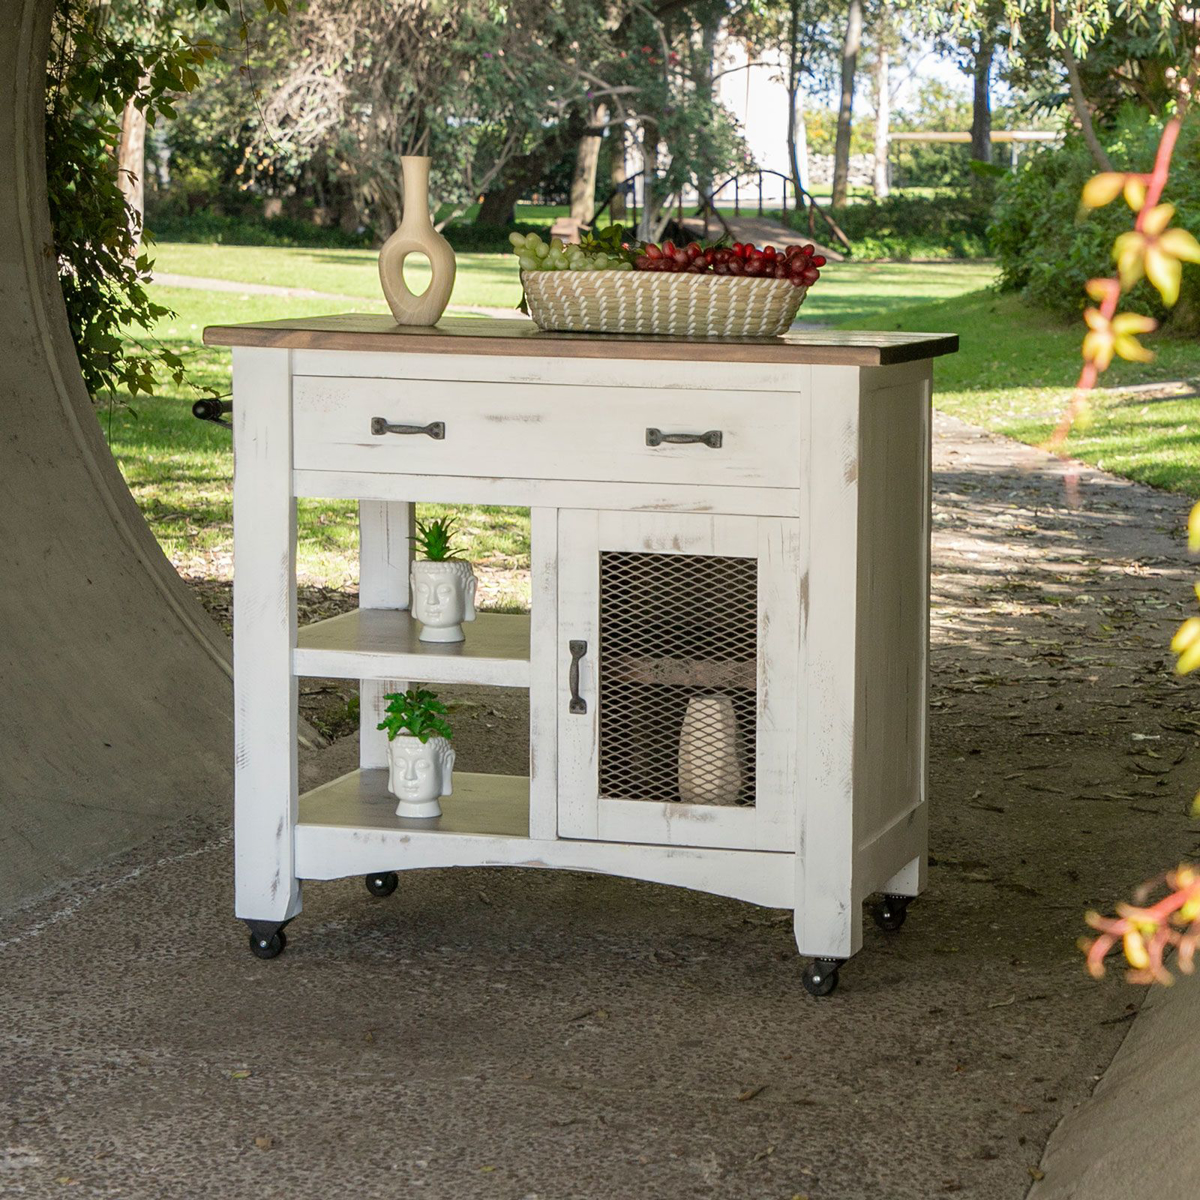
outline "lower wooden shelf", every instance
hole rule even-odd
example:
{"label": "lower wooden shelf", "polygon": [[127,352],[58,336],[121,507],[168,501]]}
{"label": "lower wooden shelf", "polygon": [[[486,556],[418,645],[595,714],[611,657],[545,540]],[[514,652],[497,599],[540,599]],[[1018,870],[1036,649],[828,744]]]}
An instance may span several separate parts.
{"label": "lower wooden shelf", "polygon": [[352,829],[367,837],[374,831],[411,838],[455,836],[529,838],[529,779],[525,777],[454,772],[454,794],[441,798],[442,817],[431,819],[400,818],[395,813],[397,800],[387,789],[387,769],[353,771],[301,797],[297,837],[306,829]]}
{"label": "lower wooden shelf", "polygon": [[795,894],[795,856],[790,853],[630,844],[581,839],[530,839],[529,834],[529,779],[522,777],[455,772],[453,795],[442,799],[443,816],[433,820],[408,820],[395,816],[396,799],[387,792],[387,771],[381,769],[354,771],[301,797],[294,835],[295,873],[299,879],[328,880],[383,871],[456,866],[517,866],[589,871],[680,886],[769,906],[793,907]]}

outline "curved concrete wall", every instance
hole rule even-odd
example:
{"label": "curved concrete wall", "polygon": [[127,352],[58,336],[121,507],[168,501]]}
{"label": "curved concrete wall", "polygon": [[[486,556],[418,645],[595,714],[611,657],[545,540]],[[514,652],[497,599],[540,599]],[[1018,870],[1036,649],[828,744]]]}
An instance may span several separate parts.
{"label": "curved concrete wall", "polygon": [[228,642],[186,590],[147,528],[109,453],[82,383],[55,274],[44,180],[43,92],[52,0],[0,0],[0,165],[0,326],[4,331],[0,368],[0,908],[133,843],[185,811],[217,813],[230,802],[231,715]]}

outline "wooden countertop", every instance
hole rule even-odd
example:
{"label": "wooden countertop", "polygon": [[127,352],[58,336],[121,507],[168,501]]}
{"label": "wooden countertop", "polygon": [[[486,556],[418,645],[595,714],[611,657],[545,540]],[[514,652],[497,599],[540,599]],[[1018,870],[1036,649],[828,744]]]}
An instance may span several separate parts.
{"label": "wooden countertop", "polygon": [[892,331],[799,330],[774,338],[718,338],[702,340],[663,336],[543,332],[529,320],[473,317],[445,317],[434,327],[401,327],[389,316],[352,313],[205,328],[203,343],[218,346],[438,354],[670,360],[880,366],[933,358],[958,351],[958,335]]}

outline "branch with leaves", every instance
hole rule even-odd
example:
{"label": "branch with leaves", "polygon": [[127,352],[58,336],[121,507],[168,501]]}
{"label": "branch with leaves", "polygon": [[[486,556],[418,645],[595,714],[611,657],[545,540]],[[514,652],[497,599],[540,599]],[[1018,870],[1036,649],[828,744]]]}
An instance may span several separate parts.
{"label": "branch with leaves", "polygon": [[[1089,280],[1087,293],[1098,304],[1084,312],[1088,330],[1083,342],[1084,363],[1072,400],[1051,441],[1051,448],[1059,448],[1087,403],[1087,395],[1115,355],[1136,362],[1150,361],[1154,354],[1138,340],[1139,335],[1153,331],[1158,323],[1146,314],[1118,311],[1121,297],[1145,277],[1156,288],[1167,308],[1178,301],[1184,262],[1200,263],[1200,244],[1188,231],[1171,225],[1175,207],[1162,199],[1182,121],[1178,114],[1165,124],[1151,173],[1105,171],[1089,179],[1081,194],[1084,206],[1094,210],[1122,198],[1136,214],[1133,228],[1116,238],[1112,253],[1117,268],[1113,276]],[[1165,952],[1175,949],[1179,970],[1190,974],[1200,937],[1200,874],[1194,866],[1183,864],[1139,890],[1133,903],[1118,904],[1116,918],[1089,911],[1085,919],[1098,936],[1080,941],[1090,973],[1103,976],[1105,958],[1119,943],[1129,966],[1126,977],[1130,983],[1172,983],[1172,976],[1164,964]],[[1178,628],[1170,647],[1177,656],[1176,673],[1187,674],[1200,668],[1200,617],[1191,617]],[[1200,502],[1189,514],[1189,547],[1200,550]],[[1161,887],[1166,893],[1150,905],[1143,901]],[[1193,813],[1200,816],[1200,794],[1193,803]]]}

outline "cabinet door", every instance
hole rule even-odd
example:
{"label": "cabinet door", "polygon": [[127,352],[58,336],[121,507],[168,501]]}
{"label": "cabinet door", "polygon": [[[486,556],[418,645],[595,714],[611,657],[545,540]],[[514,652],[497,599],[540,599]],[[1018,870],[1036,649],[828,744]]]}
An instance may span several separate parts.
{"label": "cabinet door", "polygon": [[797,680],[800,614],[799,521],[779,518],[563,510],[559,521],[559,836],[609,841],[789,851],[795,847],[800,714]]}

